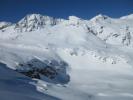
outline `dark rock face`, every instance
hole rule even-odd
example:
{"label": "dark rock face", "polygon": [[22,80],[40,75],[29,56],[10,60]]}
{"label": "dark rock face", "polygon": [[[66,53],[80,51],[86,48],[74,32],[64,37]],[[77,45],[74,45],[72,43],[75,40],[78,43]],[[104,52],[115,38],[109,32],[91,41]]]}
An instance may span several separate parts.
{"label": "dark rock face", "polygon": [[43,75],[51,79],[54,79],[58,73],[57,72],[56,70],[51,67],[47,66],[47,67],[42,69],[36,68],[34,68],[28,71],[24,71],[23,73],[23,71],[19,73],[21,73],[29,77],[34,78],[41,79],[40,75]]}
{"label": "dark rock face", "polygon": [[30,61],[25,63],[21,63],[17,66],[22,68],[15,70],[18,71],[20,73],[21,73],[29,77],[34,78],[40,79],[50,82],[55,83],[59,83],[64,84],[69,82],[70,80],[70,78],[66,71],[66,67],[69,65],[63,61],[57,62],[59,61],[53,60],[49,61],[45,61],[43,62],[37,59],[33,59]]}

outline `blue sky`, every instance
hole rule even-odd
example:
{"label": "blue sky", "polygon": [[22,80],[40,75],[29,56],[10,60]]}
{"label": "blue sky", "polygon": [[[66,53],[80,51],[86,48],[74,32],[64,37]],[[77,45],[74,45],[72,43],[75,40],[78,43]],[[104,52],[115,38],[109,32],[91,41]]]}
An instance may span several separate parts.
{"label": "blue sky", "polygon": [[119,17],[125,15],[127,15],[133,13],[133,0],[0,0],[0,21],[5,21],[16,22],[26,15],[29,14],[35,13],[39,13],[45,15],[62,18],[66,18],[71,15],[74,15],[82,18],[89,19],[101,13],[107,15],[111,17]]}

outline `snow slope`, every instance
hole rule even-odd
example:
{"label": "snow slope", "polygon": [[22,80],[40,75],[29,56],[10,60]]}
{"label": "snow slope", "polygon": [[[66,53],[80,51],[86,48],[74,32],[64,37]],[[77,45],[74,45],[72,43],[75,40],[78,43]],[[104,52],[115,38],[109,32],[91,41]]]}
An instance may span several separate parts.
{"label": "snow slope", "polygon": [[32,80],[31,79],[20,74],[8,68],[7,67],[5,64],[0,63],[0,100],[19,100],[17,99],[22,100],[58,100],[60,99],[44,94],[40,93],[36,90],[35,86],[30,83],[32,82],[36,82]]}
{"label": "snow slope", "polygon": [[132,69],[133,64],[132,62],[133,56],[133,49],[132,45],[133,41],[132,37],[133,33],[133,19],[132,15],[130,15],[115,19],[104,15],[99,15],[89,20],[82,19],[75,16],[71,16],[67,19],[58,19],[38,14],[32,14],[25,17],[17,23],[4,28],[0,29],[0,62],[6,64],[10,68],[28,76],[34,78],[39,78],[30,83],[35,86],[36,86],[37,90],[45,94],[64,100],[74,100],[72,99],[81,100],[133,100],[133,72],[132,74],[133,68]]}

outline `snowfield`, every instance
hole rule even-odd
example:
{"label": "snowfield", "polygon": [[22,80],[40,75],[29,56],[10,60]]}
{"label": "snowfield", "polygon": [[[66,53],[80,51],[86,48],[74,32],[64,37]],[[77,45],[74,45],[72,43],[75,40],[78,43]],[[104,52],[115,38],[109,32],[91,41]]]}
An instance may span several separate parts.
{"label": "snowfield", "polygon": [[1,22],[0,25],[0,91],[0,100],[18,100],[19,97],[23,100],[89,100],[133,100],[133,38],[133,15],[130,15],[119,18],[111,18],[107,16],[103,15],[99,15],[89,20],[82,19],[75,16],[71,16],[67,19],[58,19],[38,14],[32,14],[28,15],[18,22],[13,24],[8,22]]}

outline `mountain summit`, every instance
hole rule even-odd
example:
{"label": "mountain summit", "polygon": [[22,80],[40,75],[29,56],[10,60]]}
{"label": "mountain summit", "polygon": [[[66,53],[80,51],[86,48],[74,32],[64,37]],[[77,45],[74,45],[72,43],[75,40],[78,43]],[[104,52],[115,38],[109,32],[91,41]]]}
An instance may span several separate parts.
{"label": "mountain summit", "polygon": [[22,31],[33,31],[34,30],[43,28],[48,25],[51,26],[55,25],[61,22],[61,19],[56,19],[52,17],[40,15],[41,14],[29,14],[26,16],[15,25],[15,29]]}

